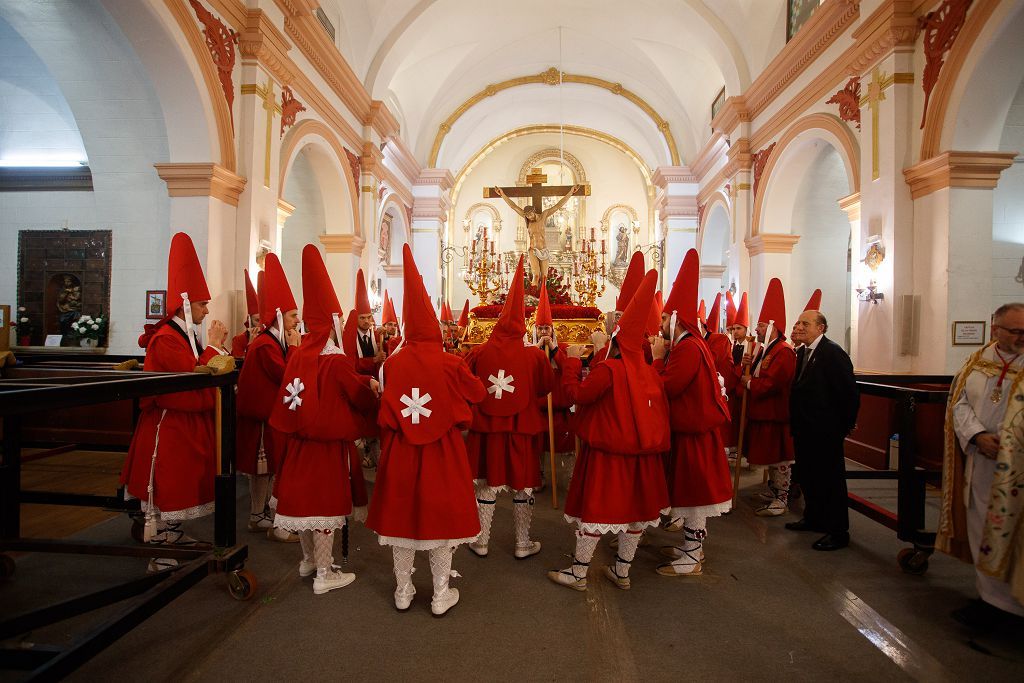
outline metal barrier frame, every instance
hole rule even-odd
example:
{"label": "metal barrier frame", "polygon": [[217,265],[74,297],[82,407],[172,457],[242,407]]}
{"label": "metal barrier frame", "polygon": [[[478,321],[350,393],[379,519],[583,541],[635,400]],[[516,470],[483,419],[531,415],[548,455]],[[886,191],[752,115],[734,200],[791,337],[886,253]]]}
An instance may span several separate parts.
{"label": "metal barrier frame", "polygon": [[82,361],[75,357],[34,356],[32,366],[80,370],[81,376],[0,379],[0,417],[4,417],[3,458],[0,467],[0,562],[13,573],[15,564],[3,551],[63,553],[148,558],[154,554],[153,546],[104,544],[50,539],[24,539],[20,537],[20,506],[22,502],[105,507],[122,510],[129,509],[122,497],[80,495],[57,492],[27,492],[21,490],[21,415],[186,391],[214,388],[219,392],[215,417],[220,450],[215,481],[214,547],[160,548],[159,555],[185,561],[176,567],[0,621],[0,641],[115,603],[126,603],[113,616],[81,635],[63,649],[38,644],[30,648],[0,646],[0,668],[30,670],[30,680],[56,680],[67,675],[213,572],[229,572],[229,590],[235,598],[248,599],[255,589],[255,578],[243,569],[248,550],[246,545],[236,545],[234,440],[235,408],[234,392],[238,371],[222,375],[122,372],[104,369],[93,355]]}

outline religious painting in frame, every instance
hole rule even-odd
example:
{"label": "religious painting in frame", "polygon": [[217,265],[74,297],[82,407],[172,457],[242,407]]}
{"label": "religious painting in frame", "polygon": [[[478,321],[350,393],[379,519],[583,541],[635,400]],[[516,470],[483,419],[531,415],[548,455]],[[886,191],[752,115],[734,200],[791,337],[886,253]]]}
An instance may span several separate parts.
{"label": "religious painting in frame", "polygon": [[713,101],[711,107],[711,118],[714,119],[725,103],[726,99],[726,93],[724,85],[723,87]]}
{"label": "religious painting in frame", "polygon": [[153,320],[158,320],[166,317],[166,290],[147,290],[146,295],[146,319]]}
{"label": "religious painting in frame", "polygon": [[797,33],[800,29],[810,18],[814,12],[820,5],[823,0],[787,0],[787,30],[786,41],[789,42]]}
{"label": "religious painting in frame", "polygon": [[952,329],[952,344],[955,346],[983,346],[986,342],[986,322],[982,321],[954,321]]}

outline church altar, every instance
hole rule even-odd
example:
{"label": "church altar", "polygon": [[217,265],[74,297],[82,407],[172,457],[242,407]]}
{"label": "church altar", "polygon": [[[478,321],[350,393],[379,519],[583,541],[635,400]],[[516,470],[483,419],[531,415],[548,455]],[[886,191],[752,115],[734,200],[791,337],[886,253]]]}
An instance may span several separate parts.
{"label": "church altar", "polygon": [[[551,309],[556,338],[560,343],[590,345],[590,336],[594,331],[604,330],[605,314],[595,307],[552,304]],[[470,311],[468,327],[462,345],[471,347],[485,342],[498,321],[502,305],[481,305]],[[530,305],[526,308],[527,322],[527,334],[532,338],[535,322],[535,307]]]}

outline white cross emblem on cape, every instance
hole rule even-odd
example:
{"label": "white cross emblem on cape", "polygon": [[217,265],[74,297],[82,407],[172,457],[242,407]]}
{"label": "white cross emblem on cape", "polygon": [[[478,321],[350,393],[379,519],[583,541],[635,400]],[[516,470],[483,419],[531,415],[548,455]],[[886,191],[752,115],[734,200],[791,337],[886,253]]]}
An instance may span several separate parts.
{"label": "white cross emblem on cape", "polygon": [[400,397],[400,401],[408,407],[401,410],[401,416],[411,418],[412,425],[419,424],[421,415],[428,418],[432,413],[431,409],[425,407],[426,403],[431,402],[431,397],[429,393],[421,397],[419,388],[415,386],[412,390],[412,398],[404,394]]}
{"label": "white cross emblem on cape", "polygon": [[515,378],[511,375],[506,376],[504,369],[499,369],[498,375],[489,375],[488,380],[492,384],[487,388],[488,393],[493,394],[495,399],[501,399],[504,392],[514,393],[515,388],[512,384]]}
{"label": "white cross emblem on cape", "polygon": [[295,411],[302,403],[302,399],[299,395],[305,388],[299,377],[295,377],[285,388],[289,393],[283,398],[283,402],[287,405],[290,410]]}

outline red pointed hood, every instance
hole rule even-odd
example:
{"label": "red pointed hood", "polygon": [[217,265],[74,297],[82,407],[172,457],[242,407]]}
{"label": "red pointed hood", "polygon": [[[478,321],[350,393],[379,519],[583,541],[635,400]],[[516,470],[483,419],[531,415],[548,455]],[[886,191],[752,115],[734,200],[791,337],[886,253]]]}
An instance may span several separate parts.
{"label": "red pointed hood", "polygon": [[[302,254],[303,320],[308,331],[300,346],[289,354],[279,398],[270,417],[274,428],[286,433],[294,433],[310,425],[316,418],[319,411],[319,358],[335,325],[336,314],[340,325],[342,310],[319,250],[314,245],[305,245]],[[292,396],[297,396],[299,400],[292,400]]]}
{"label": "red pointed hood", "polygon": [[737,311],[734,299],[731,291],[726,291],[726,327],[729,328],[736,324]]}
{"label": "red pointed hood", "polygon": [[468,327],[469,321],[469,310],[470,308],[468,299],[466,299],[458,321],[458,326],[464,328]]}
{"label": "red pointed hood", "polygon": [[657,335],[661,326],[661,317],[663,305],[661,290],[655,293],[651,308],[647,328],[647,335],[652,336]]}
{"label": "red pointed hood", "polygon": [[260,321],[263,326],[269,326],[276,320],[278,311],[282,314],[298,308],[286,276],[277,255],[273,253],[268,253],[265,259],[265,274],[260,304]]}
{"label": "red pointed hood", "polygon": [[644,257],[642,251],[635,251],[632,256],[618,296],[616,300],[615,311],[624,311],[626,307],[632,299],[638,287],[644,276]]}
{"label": "red pointed hood", "polygon": [[387,411],[410,443],[420,445],[436,441],[454,426],[453,402],[463,399],[449,389],[445,366],[450,362],[443,350],[439,324],[408,245],[403,247],[404,291],[402,320],[404,324],[402,346],[386,360],[382,368],[383,388],[381,412]]}
{"label": "red pointed hood", "polygon": [[355,308],[359,315],[372,314],[372,309],[369,302],[363,271],[358,269],[356,279],[356,289]]}
{"label": "red pointed hood", "polygon": [[168,262],[167,295],[167,311],[170,315],[183,305],[183,298],[188,298],[191,303],[209,301],[211,297],[200,262],[191,239],[187,234],[179,232],[174,235],[171,242]]}
{"label": "red pointed hood", "polygon": [[386,324],[392,322],[398,324],[398,319],[394,307],[393,302],[385,291],[383,314],[382,315],[382,324]]}
{"label": "red pointed hood", "polygon": [[677,328],[674,334],[679,335],[679,327],[696,336],[700,336],[697,324],[697,297],[699,277],[699,257],[695,249],[690,249],[686,254],[681,264],[668,298],[665,302],[663,312],[670,315],[675,314]]}
{"label": "red pointed hood", "polygon": [[710,331],[712,333],[721,333],[721,293],[717,293],[712,306],[707,318],[705,325]]}
{"label": "red pointed hood", "polygon": [[748,296],[747,292],[743,292],[741,296],[740,303],[736,314],[735,323],[736,325],[740,325],[749,329],[749,319]]}
{"label": "red pointed hood", "polygon": [[342,336],[341,345],[343,352],[347,355],[353,358],[360,358],[360,353],[359,346],[357,342],[358,326],[358,314],[357,310],[353,309],[345,320]]}
{"label": "red pointed hood", "polygon": [[449,303],[446,300],[442,305],[442,315],[441,322],[449,323],[453,323],[454,321],[452,310]]}
{"label": "red pointed hood", "polygon": [[699,322],[706,325],[707,318],[706,311],[706,305],[704,300],[700,300],[697,313],[697,317]]}
{"label": "red pointed hood", "polygon": [[781,281],[777,278],[772,278],[769,283],[759,316],[758,323],[766,323],[773,322],[774,327],[783,337],[787,332],[786,322],[786,308],[783,287]]}
{"label": "red pointed hood", "polygon": [[523,258],[521,255],[518,264],[512,279],[506,299],[498,320],[490,336],[490,340],[501,341],[517,341],[521,344],[526,331],[525,319]]}
{"label": "red pointed hood", "polygon": [[[190,305],[199,302],[209,301],[211,297],[194,244],[187,234],[179,232],[172,237],[168,258],[166,316],[157,323],[144,325],[144,332],[138,339],[139,347],[146,348],[153,334],[161,327],[174,317],[177,310],[183,307],[184,300],[188,299]],[[187,326],[191,327],[192,323],[187,314],[183,311]]]}
{"label": "red pointed hood", "polygon": [[536,310],[535,324],[538,326],[553,326],[553,320],[545,281],[541,286],[538,299],[538,304]]}
{"label": "red pointed hood", "polygon": [[819,289],[815,289],[807,303],[804,309],[805,312],[811,310],[816,311],[820,311],[822,296],[822,291]]}
{"label": "red pointed hood", "polygon": [[654,303],[654,292],[657,281],[657,272],[650,269],[637,286],[634,296],[618,322],[616,340],[625,372],[633,420],[641,449],[646,452],[659,446],[664,439],[663,430],[651,428],[651,423],[665,425],[668,421],[667,406],[663,397],[663,388],[656,382],[649,381],[650,371],[644,355],[643,344],[650,315]]}
{"label": "red pointed hood", "polygon": [[246,294],[247,314],[249,316],[258,315],[260,311],[259,308],[259,302],[257,292],[251,281],[247,268],[244,272],[244,281]]}

